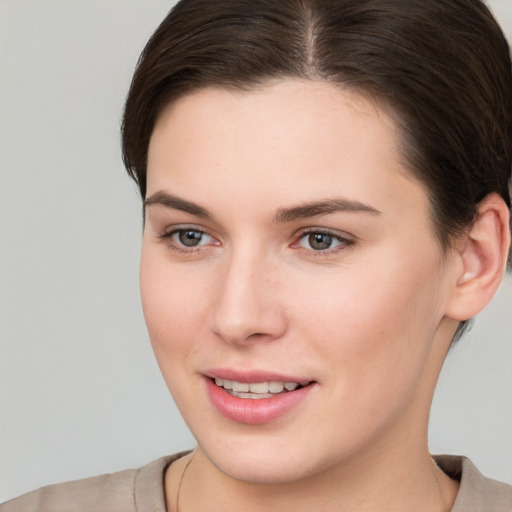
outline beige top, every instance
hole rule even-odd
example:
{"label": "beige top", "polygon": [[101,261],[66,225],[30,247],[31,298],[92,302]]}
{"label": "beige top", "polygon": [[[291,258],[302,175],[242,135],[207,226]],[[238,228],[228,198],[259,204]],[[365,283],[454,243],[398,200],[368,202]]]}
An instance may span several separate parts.
{"label": "beige top", "polygon": [[[188,452],[184,452],[171,456],[161,458],[135,470],[128,470],[81,480],[47,486],[0,505],[0,512],[166,512],[163,484],[165,471],[170,464]],[[512,512],[512,486],[484,477],[467,458],[452,456],[435,456],[436,463],[448,476],[461,482],[457,497],[451,512]]]}

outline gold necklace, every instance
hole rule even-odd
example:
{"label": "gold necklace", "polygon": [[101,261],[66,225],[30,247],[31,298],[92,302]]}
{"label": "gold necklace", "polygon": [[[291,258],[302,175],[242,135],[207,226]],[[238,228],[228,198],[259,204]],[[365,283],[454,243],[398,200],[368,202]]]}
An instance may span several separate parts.
{"label": "gold necklace", "polygon": [[178,486],[176,498],[176,504],[175,508],[176,512],[179,512],[179,501],[180,493],[185,474],[189,466],[193,459],[193,453],[190,459],[183,470]]}

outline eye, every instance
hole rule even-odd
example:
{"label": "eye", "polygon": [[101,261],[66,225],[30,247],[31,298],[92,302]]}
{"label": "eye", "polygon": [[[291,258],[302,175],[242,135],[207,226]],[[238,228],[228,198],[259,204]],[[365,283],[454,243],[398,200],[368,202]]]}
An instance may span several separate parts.
{"label": "eye", "polygon": [[318,231],[310,231],[302,234],[297,243],[297,246],[316,252],[328,252],[337,248],[342,248],[353,244],[353,241],[330,232],[316,230]]}
{"label": "eye", "polygon": [[204,245],[210,244],[213,242],[213,238],[204,232],[199,230],[193,229],[180,229],[171,232],[167,237],[168,237],[179,246],[190,248],[192,248]]}
{"label": "eye", "polygon": [[168,248],[179,253],[183,253],[188,254],[202,249],[202,246],[208,246],[219,245],[218,241],[212,236],[200,229],[193,227],[175,227],[175,229],[170,229],[157,237],[166,244]]}

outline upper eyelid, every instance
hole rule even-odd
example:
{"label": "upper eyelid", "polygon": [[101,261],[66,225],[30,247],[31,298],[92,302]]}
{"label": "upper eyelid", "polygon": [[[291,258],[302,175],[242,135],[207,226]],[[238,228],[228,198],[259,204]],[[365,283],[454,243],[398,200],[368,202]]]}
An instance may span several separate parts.
{"label": "upper eyelid", "polygon": [[296,232],[295,237],[297,239],[309,234],[316,233],[327,234],[334,237],[346,240],[356,241],[357,237],[345,231],[341,231],[334,229],[330,228],[314,227],[309,227],[307,228],[302,228]]}
{"label": "upper eyelid", "polygon": [[[199,218],[188,212],[184,211],[167,208],[159,204],[151,204],[146,208],[144,217],[145,225],[152,228],[153,232],[160,233],[168,232],[172,229],[196,229],[209,234],[218,232],[216,224],[212,222],[207,218]],[[211,229],[209,224],[213,224]],[[191,214],[194,218],[191,219]]]}
{"label": "upper eyelid", "polygon": [[170,236],[175,233],[181,231],[196,231],[205,234],[214,238],[218,238],[211,233],[208,229],[194,225],[188,224],[180,224],[168,226],[162,230],[162,232],[158,237],[165,237]]}

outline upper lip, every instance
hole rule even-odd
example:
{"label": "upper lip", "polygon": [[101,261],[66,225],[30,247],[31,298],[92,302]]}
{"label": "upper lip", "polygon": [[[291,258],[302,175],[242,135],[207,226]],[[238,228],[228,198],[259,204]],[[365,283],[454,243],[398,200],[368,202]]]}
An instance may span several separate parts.
{"label": "upper lip", "polygon": [[307,383],[312,382],[313,379],[302,376],[284,374],[263,370],[240,370],[229,368],[215,368],[203,372],[203,375],[209,378],[218,378],[230,380],[243,383],[256,383],[274,381],[288,382]]}

